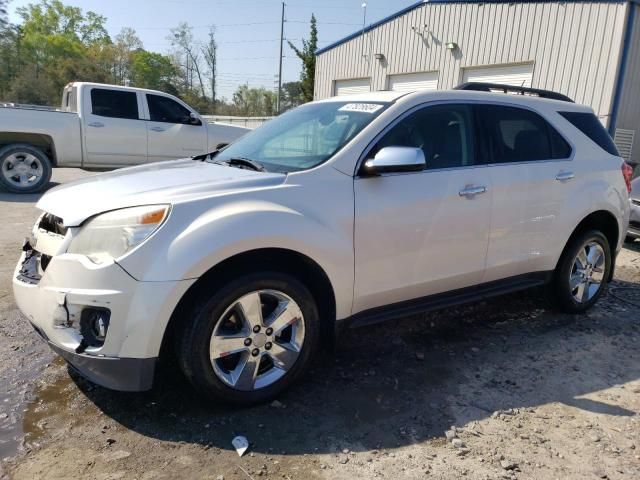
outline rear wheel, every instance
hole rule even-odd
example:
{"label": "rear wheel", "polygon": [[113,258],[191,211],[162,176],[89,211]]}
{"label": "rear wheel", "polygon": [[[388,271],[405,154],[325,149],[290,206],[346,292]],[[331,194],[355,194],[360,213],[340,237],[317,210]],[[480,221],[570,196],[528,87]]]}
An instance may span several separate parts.
{"label": "rear wheel", "polygon": [[606,287],[606,282],[612,266],[612,259],[610,247],[606,237],[600,231],[592,230],[575,237],[567,247],[556,269],[551,286],[552,299],[558,308],[569,313],[580,313],[585,311],[596,302]]}
{"label": "rear wheel", "polygon": [[185,324],[179,340],[178,351],[179,362],[185,375],[196,388],[210,397],[232,403],[247,405],[267,401],[285,389],[304,372],[317,348],[319,340],[319,317],[315,300],[307,288],[294,277],[276,272],[262,272],[242,276],[230,282],[213,294],[203,294],[194,309],[192,318]]}
{"label": "rear wheel", "polygon": [[14,193],[33,193],[41,191],[48,183],[51,177],[52,171],[52,166],[50,160],[43,151],[36,147],[26,144],[12,144],[0,149],[0,184],[8,191]]}

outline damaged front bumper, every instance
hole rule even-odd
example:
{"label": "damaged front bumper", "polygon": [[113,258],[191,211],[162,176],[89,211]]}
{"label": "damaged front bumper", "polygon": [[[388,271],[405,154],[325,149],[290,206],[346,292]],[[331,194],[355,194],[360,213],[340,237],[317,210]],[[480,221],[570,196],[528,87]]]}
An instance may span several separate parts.
{"label": "damaged front bumper", "polygon": [[[79,373],[93,382],[111,389],[126,391],[142,391],[151,388],[164,331],[175,306],[192,281],[157,282],[142,282],[133,278],[116,262],[96,265],[83,255],[62,253],[58,255],[48,256],[34,250],[27,242],[13,277],[14,297],[19,308],[55,352],[61,356]],[[92,312],[108,313],[106,321],[100,323],[101,331],[87,324],[87,319]]]}

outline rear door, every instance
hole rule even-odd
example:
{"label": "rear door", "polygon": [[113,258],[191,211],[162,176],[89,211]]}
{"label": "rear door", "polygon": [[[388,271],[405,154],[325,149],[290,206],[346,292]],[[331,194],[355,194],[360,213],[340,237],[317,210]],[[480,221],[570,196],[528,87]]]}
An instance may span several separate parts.
{"label": "rear door", "polygon": [[472,108],[466,105],[442,104],[417,108],[400,119],[385,132],[365,156],[371,159],[381,148],[393,146],[409,146],[423,149],[427,169],[417,172],[390,173],[377,176],[357,176],[354,182],[355,204],[355,279],[354,312],[478,284],[484,272],[490,221],[491,195],[487,167],[476,163]]}
{"label": "rear door", "polygon": [[146,103],[148,108],[149,120],[145,122],[148,130],[148,155],[149,161],[157,161],[183,158],[207,152],[207,127],[199,119],[195,125],[190,118],[191,110],[169,97],[153,94],[145,94]]}
{"label": "rear door", "polygon": [[558,216],[577,182],[571,146],[542,116],[532,110],[512,106],[483,104],[476,106],[477,122],[481,130],[480,137],[492,188],[492,203],[491,230],[487,255],[487,265],[484,281],[491,281],[533,272],[553,269],[558,247],[557,242]]}
{"label": "rear door", "polygon": [[121,166],[132,165],[147,162],[147,131],[145,123],[139,115],[142,110],[141,103],[137,93],[130,91],[97,87],[87,87],[84,94],[83,123],[86,156],[85,164],[91,166]]}

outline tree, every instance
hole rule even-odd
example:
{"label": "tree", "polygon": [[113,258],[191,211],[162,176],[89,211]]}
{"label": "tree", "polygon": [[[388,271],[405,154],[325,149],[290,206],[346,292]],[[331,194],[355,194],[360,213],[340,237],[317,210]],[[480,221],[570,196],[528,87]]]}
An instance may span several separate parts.
{"label": "tree", "polygon": [[177,47],[184,55],[186,60],[184,66],[188,88],[192,88],[193,70],[197,74],[198,80],[202,96],[206,98],[205,90],[201,72],[199,53],[194,43],[193,39],[192,28],[186,23],[182,22],[175,28],[171,30],[171,34],[168,38],[174,47]]}
{"label": "tree", "polygon": [[275,93],[264,88],[251,88],[246,85],[241,85],[233,95],[232,100],[236,115],[249,116],[270,116],[274,114],[276,98]]}
{"label": "tree", "polygon": [[5,27],[7,23],[7,0],[0,0],[0,28]]}
{"label": "tree", "polygon": [[140,49],[132,53],[132,57],[130,69],[130,78],[132,86],[160,90],[170,93],[176,94],[178,93],[174,85],[177,75],[176,69],[170,57],[157,53]]}
{"label": "tree", "polygon": [[139,50],[143,49],[143,44],[133,28],[125,27],[116,35],[113,47],[113,71],[114,83],[124,85],[127,79],[131,79],[131,71],[134,53]]}
{"label": "tree", "polygon": [[312,13],[310,24],[310,35],[309,40],[302,40],[302,49],[298,49],[292,42],[288,41],[289,45],[302,62],[302,69],[300,79],[304,102],[308,102],[313,100],[314,93],[315,71],[315,53],[317,49],[317,25],[315,16]]}
{"label": "tree", "polygon": [[293,82],[285,82],[282,86],[281,111],[285,111],[289,109],[294,108],[300,105],[305,102],[302,90],[302,85],[300,81]]}
{"label": "tree", "polygon": [[215,113],[216,95],[216,84],[217,62],[217,43],[215,39],[215,27],[211,25],[209,32],[209,39],[207,44],[203,46],[202,51],[204,58],[209,70],[209,78],[211,90],[211,97],[212,113]]}

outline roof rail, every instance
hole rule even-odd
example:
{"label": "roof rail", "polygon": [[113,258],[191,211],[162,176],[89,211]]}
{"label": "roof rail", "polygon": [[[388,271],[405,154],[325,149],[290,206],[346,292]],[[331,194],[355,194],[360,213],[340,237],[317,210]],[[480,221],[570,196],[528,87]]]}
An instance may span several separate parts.
{"label": "roof rail", "polygon": [[454,89],[459,90],[484,91],[484,92],[501,91],[504,93],[511,93],[523,95],[532,95],[544,98],[557,100],[574,103],[572,99],[565,95],[557,92],[546,90],[527,87],[523,87],[501,84],[478,82],[467,82],[454,87]]}

